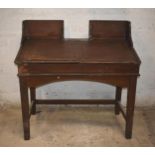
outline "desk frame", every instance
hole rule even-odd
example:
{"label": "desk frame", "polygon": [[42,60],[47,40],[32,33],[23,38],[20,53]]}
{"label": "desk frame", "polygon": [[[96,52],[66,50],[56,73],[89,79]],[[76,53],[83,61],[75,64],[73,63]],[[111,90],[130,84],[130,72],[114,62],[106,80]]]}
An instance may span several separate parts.
{"label": "desk frame", "polygon": [[[135,100],[136,90],[136,86],[137,78],[139,75],[139,70],[140,60],[137,56],[138,64],[134,66],[136,67],[130,69],[131,66],[130,63],[128,67],[131,72],[121,73],[114,72],[108,73],[89,73],[83,72],[79,73],[66,73],[62,71],[62,72],[56,74],[54,73],[45,73],[41,71],[39,73],[39,68],[37,73],[33,73],[28,72],[28,68],[33,66],[33,62],[31,63],[23,63],[18,60],[18,55],[20,54],[20,50],[15,61],[16,64],[18,64],[18,73],[20,85],[21,101],[22,113],[24,133],[24,139],[29,141],[30,137],[30,118],[31,114],[36,114],[36,105],[39,104],[95,104],[113,104],[115,108],[114,109],[116,115],[122,113],[126,123],[125,130],[125,137],[129,140],[132,136],[133,119],[134,111]],[[111,85],[116,86],[116,88],[115,99],[107,100],[40,100],[36,98],[36,88],[39,86],[50,83],[54,82],[65,81],[70,81],[68,80],[73,80],[92,81],[110,84]],[[127,88],[127,102],[126,111],[124,111],[120,103],[121,102],[121,98],[122,88]],[[97,33],[95,33],[92,29],[91,24],[90,25],[90,34],[91,32],[90,38],[92,39],[94,34],[95,37],[98,37]],[[45,69],[49,67],[46,67],[50,64],[51,65],[55,65],[55,63],[35,63],[38,65],[45,65]],[[131,36],[130,32],[130,28],[127,33],[129,37],[128,40],[132,46]],[[28,91],[30,88],[30,93],[31,107],[28,106],[30,106],[29,101]],[[120,68],[124,68],[122,64],[120,64]],[[23,34],[23,38],[22,40],[23,42],[25,36]],[[68,62],[69,66],[73,64]],[[135,68],[135,72],[132,73],[132,72]],[[94,25],[94,21],[90,21],[92,22]],[[88,65],[89,67],[89,64],[85,64],[83,65]],[[62,28],[60,28],[62,32]],[[88,67],[88,69],[92,69],[90,68]],[[109,69],[110,71],[110,66]]]}
{"label": "desk frame", "polygon": [[[30,118],[31,114],[36,114],[36,105],[39,104],[91,104],[89,105],[96,104],[114,104],[115,106],[115,114],[117,115],[121,112],[126,122],[125,135],[126,138],[131,138],[132,134],[133,117],[134,111],[135,98],[136,90],[136,85],[137,77],[135,76],[125,76],[127,77],[121,76],[113,76],[105,75],[107,76],[102,75],[98,75],[98,76],[94,75],[90,76],[91,75],[78,75],[80,76],[75,75],[65,76],[61,76],[57,75],[57,76],[50,75],[46,76],[41,76],[41,75],[36,77],[34,76],[26,76],[28,77],[19,76],[20,83],[21,101],[23,118],[24,132],[24,139],[26,140],[30,139]],[[75,80],[92,81],[96,81],[106,83],[116,83],[116,85],[120,85],[116,87],[116,92],[115,99],[111,100],[40,100],[36,99],[36,87],[39,85],[44,83],[48,81],[48,82],[53,83],[51,82],[70,80]],[[121,100],[121,96],[122,88],[127,88],[127,108],[125,113],[123,109],[120,104]],[[30,87],[30,97],[32,105],[30,109],[29,104],[28,90]],[[36,82],[34,80],[38,79]]]}

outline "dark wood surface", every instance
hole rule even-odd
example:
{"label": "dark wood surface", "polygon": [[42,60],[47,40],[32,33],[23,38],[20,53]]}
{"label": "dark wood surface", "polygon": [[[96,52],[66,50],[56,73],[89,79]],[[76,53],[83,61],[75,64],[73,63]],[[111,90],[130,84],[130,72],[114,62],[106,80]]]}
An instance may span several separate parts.
{"label": "dark wood surface", "polygon": [[26,20],[24,21],[23,22],[23,37],[27,39],[34,39],[38,38],[43,39],[62,39],[63,37],[63,20],[57,20],[51,21],[47,20],[43,22],[42,20]]}
{"label": "dark wood surface", "polygon": [[[63,25],[63,20],[43,21],[28,20],[23,22],[23,31],[21,45],[15,61],[18,66],[18,74],[20,81],[20,88],[23,119],[24,133],[24,139],[26,140],[30,138],[30,114],[36,114],[36,104],[85,104],[83,103],[91,104],[115,104],[115,114],[117,115],[121,112],[125,118],[126,124],[125,134],[126,138],[131,138],[132,134],[133,117],[135,100],[137,75],[139,76],[140,59],[134,49],[131,37],[131,27],[129,21],[89,21],[89,39],[64,39],[63,32],[64,34]],[[116,95],[115,99],[109,100],[69,100],[44,100],[36,99],[36,87],[53,82],[64,81],[73,80],[94,81],[101,82],[116,86]],[[122,88],[128,88],[127,106],[126,113],[120,106]],[[28,95],[28,89],[30,89],[30,97],[32,105],[31,109],[29,108]]]}
{"label": "dark wood surface", "polygon": [[135,52],[131,46],[125,40],[117,39],[109,39],[105,40],[97,39],[92,40],[74,39],[53,40],[51,39],[27,39],[29,40],[25,40],[21,49],[21,52],[19,56],[16,61],[18,63],[24,62],[31,63],[38,63],[42,62],[47,63],[45,62],[52,63],[61,63],[59,62],[66,63],[70,62],[77,63],[129,63],[138,64],[139,62],[137,58],[136,56],[135,58]]}

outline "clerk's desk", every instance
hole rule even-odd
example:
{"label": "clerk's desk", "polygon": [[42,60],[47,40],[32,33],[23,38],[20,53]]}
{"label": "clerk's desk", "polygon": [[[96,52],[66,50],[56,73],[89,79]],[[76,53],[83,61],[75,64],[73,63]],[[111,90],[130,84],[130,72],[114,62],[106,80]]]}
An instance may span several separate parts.
{"label": "clerk's desk", "polygon": [[[23,31],[21,45],[15,61],[18,66],[18,73],[20,85],[21,101],[22,112],[24,132],[24,139],[26,140],[30,139],[30,115],[36,113],[36,105],[39,104],[115,104],[115,114],[117,115],[121,112],[126,121],[125,136],[128,139],[132,137],[132,132],[134,108],[136,91],[136,82],[139,75],[140,60],[135,51],[132,44],[130,22],[126,21],[94,21],[96,20],[89,21],[89,39],[64,39],[63,24],[63,20],[27,20],[23,22]],[[36,87],[53,82],[64,81],[68,80],[96,81],[112,85],[116,87],[116,94],[115,99],[107,100],[46,100],[36,99]],[[126,113],[122,108],[120,103],[122,88],[127,88],[127,100]],[[28,89],[30,89],[30,96],[32,107],[29,107],[29,102]]]}

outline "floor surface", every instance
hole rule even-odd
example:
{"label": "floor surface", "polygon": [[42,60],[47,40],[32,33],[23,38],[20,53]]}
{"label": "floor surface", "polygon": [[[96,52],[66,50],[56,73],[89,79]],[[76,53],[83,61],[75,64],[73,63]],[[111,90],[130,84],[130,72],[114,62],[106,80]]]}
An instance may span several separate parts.
{"label": "floor surface", "polygon": [[124,129],[125,123],[122,115],[115,116],[114,111],[112,107],[94,107],[90,108],[86,107],[50,107],[42,106],[37,108],[40,112],[35,115],[31,116],[31,139],[27,141],[23,141],[23,133],[22,126],[21,111],[19,107],[0,107],[0,146],[102,146],[155,146],[155,108],[136,108],[135,112],[133,132],[133,138],[129,140],[125,139],[124,134]]}

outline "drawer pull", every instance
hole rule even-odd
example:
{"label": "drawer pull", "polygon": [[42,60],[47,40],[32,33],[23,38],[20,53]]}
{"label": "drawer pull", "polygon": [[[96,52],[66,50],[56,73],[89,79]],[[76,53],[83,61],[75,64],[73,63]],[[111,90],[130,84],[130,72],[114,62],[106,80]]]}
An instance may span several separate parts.
{"label": "drawer pull", "polygon": [[57,79],[60,79],[60,76],[57,76]]}

